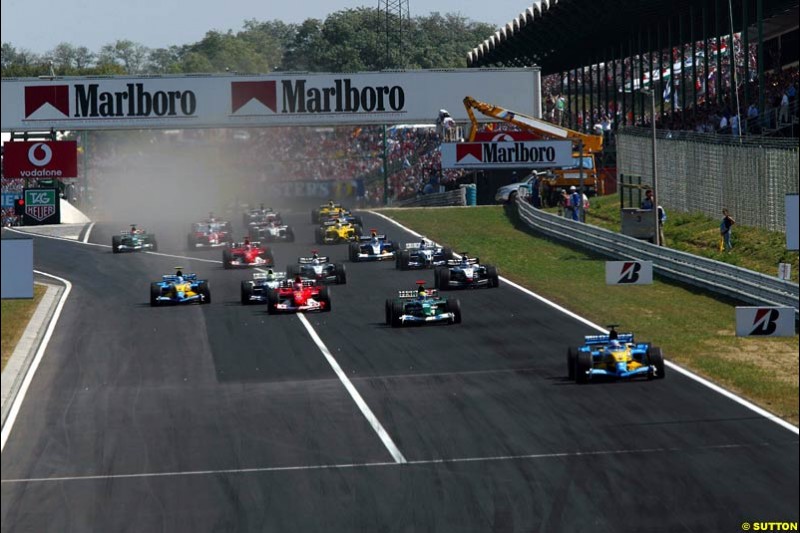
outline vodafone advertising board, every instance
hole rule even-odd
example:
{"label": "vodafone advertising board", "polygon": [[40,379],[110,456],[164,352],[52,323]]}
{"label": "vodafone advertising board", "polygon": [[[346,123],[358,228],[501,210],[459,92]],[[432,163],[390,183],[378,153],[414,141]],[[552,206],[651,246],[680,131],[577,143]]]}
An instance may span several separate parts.
{"label": "vodafone advertising board", "polygon": [[502,168],[554,168],[565,167],[573,165],[571,141],[503,141],[499,142],[443,143],[440,148],[441,154],[442,168],[472,168],[479,169]]}
{"label": "vodafone advertising board", "polygon": [[468,120],[462,101],[467,94],[486,101],[496,101],[535,117],[541,117],[539,68],[525,69],[466,69],[427,71],[423,70],[335,74],[313,73],[306,74],[249,76],[223,76],[119,77],[97,78],[74,77],[43,80],[36,78],[2,79],[0,124],[3,131],[25,131],[51,129],[193,128],[286,125],[386,124],[435,121],[440,109],[446,109],[455,120]]}
{"label": "vodafone advertising board", "polygon": [[15,141],[3,144],[4,156],[4,178],[77,178],[77,141]]}

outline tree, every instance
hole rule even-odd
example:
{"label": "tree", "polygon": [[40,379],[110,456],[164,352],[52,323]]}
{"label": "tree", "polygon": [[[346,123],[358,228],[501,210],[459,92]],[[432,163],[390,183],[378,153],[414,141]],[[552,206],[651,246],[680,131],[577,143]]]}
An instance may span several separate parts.
{"label": "tree", "polygon": [[150,51],[145,69],[148,74],[158,74],[177,73],[181,72],[181,64],[184,54],[183,49],[174,45],[167,48],[159,48]]}
{"label": "tree", "polygon": [[121,64],[127,74],[136,74],[140,72],[144,66],[144,61],[148,54],[148,49],[139,43],[135,43],[129,40],[117,40],[115,43],[104,45],[101,49],[98,60],[99,65]]}

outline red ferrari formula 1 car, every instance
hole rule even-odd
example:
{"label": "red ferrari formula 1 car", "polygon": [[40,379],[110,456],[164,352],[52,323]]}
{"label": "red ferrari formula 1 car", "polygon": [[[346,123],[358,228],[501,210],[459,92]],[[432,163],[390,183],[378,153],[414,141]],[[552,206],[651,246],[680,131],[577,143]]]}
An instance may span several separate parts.
{"label": "red ferrari formula 1 car", "polygon": [[328,287],[318,286],[314,280],[301,279],[298,275],[294,280],[284,281],[277,289],[271,290],[268,294],[268,314],[314,311],[327,312],[331,311],[331,302]]}
{"label": "red ferrari formula 1 car", "polygon": [[239,243],[231,243],[230,247],[223,250],[223,263],[225,269],[248,267],[270,267],[274,266],[274,259],[272,250],[261,244],[262,242],[245,240]]}

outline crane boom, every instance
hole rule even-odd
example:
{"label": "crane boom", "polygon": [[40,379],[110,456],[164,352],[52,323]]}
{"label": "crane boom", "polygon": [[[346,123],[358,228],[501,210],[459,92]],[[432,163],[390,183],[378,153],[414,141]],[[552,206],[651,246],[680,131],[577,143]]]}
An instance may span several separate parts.
{"label": "crane boom", "polygon": [[602,151],[603,143],[603,136],[586,134],[556,125],[549,122],[509,110],[504,108],[479,101],[467,95],[463,101],[465,107],[471,123],[468,141],[473,142],[478,129],[478,123],[473,110],[477,110],[484,115],[516,126],[524,130],[529,131],[548,139],[563,139],[573,141],[573,146],[582,141],[584,153],[596,153]]}

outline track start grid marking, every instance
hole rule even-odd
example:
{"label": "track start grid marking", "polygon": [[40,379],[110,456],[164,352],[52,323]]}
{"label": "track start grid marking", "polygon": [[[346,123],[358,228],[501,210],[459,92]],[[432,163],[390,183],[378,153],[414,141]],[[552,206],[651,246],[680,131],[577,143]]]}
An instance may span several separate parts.
{"label": "track start grid marking", "polygon": [[[295,314],[310,336],[358,407],[391,455],[396,463],[400,464],[407,463],[406,459],[350,380],[304,314],[299,313]],[[254,269],[261,272],[268,272],[261,268]]]}
{"label": "track start grid marking", "polygon": [[[581,451],[478,457],[429,459],[398,462],[377,462],[271,467],[165,472],[72,476],[2,480],[2,485],[12,485],[53,482],[92,481],[103,481],[115,479],[131,479],[196,476],[216,476],[222,474],[241,474],[333,470],[402,466],[422,466],[490,462],[547,460],[584,457],[589,458],[624,455],[641,455],[711,451],[722,451],[752,448],[770,447],[781,443],[764,443],[752,444],[723,444],[684,448],[678,447]],[[798,444],[795,439],[789,443]]]}
{"label": "track start grid marking", "polygon": [[398,448],[380,422],[371,410],[347,376],[308,320],[303,314],[298,314],[297,316],[344,386],[362,413],[394,459],[396,463],[402,464],[407,462],[406,458]]}

